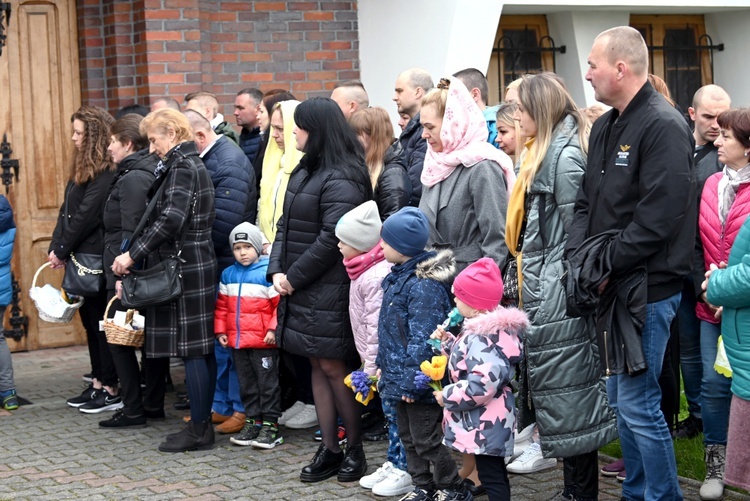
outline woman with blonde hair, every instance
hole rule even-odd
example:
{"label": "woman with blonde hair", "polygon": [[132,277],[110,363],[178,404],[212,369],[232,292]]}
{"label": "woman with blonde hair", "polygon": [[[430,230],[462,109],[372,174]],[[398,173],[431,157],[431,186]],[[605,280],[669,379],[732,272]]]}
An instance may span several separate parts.
{"label": "woman with blonde hair", "polygon": [[277,233],[276,224],[282,214],[286,190],[290,175],[305,154],[295,148],[295,138],[293,132],[295,127],[294,112],[300,102],[295,100],[288,100],[276,103],[271,111],[269,132],[270,138],[263,159],[258,215],[258,225],[268,241],[273,243]]}
{"label": "woman with blonde hair", "polygon": [[517,146],[523,144],[523,140],[520,129],[519,123],[513,118],[517,107],[515,103],[503,103],[499,105],[496,115],[496,125],[498,132],[496,139],[499,148],[511,158],[515,166],[520,155],[521,147]]}
{"label": "woman with blonde hair", "polygon": [[[76,255],[88,254],[101,256],[104,249],[104,239],[102,225],[103,207],[109,186],[115,174],[115,165],[111,162],[107,149],[110,139],[110,128],[114,120],[108,112],[101,108],[92,106],[83,106],[72,115],[71,120],[75,148],[63,201],[48,251],[48,259],[53,269],[76,265],[74,261]],[[113,360],[104,333],[98,328],[106,307],[106,295],[103,290],[88,295],[78,312],[86,332],[92,371],[92,384],[79,396],[68,399],[67,404],[86,413],[96,413],[107,410],[117,410],[123,406],[118,394],[118,379]]]}
{"label": "woman with blonde hair", "polygon": [[401,161],[402,149],[399,142],[393,137],[393,128],[388,114],[385,109],[378,107],[373,107],[357,111],[349,118],[349,124],[357,135],[365,150],[365,158],[374,192],[374,199],[377,204],[380,216],[383,221],[403,207],[407,205],[411,195],[411,184],[405,167]]}
{"label": "woman with blonde hair", "polygon": [[[538,435],[521,455],[508,465],[508,472],[527,473],[555,467],[557,457],[564,457],[564,489],[555,499],[596,500],[598,495],[598,448],[616,438],[615,415],[609,407],[596,349],[594,325],[590,317],[571,318],[566,314],[565,288],[560,278],[563,274],[563,253],[569,228],[573,221],[573,207],[585,169],[587,147],[586,120],[559,79],[551,73],[524,77],[518,89],[519,97],[515,117],[526,140],[521,156],[518,178],[509,202],[505,237],[508,247],[518,263],[519,305],[528,315],[531,325],[524,340],[524,359],[521,364],[521,386],[519,398],[519,430],[536,422]],[[575,419],[558,419],[559,415],[575,416]]]}
{"label": "woman with blonde hair", "polygon": [[[179,277],[184,293],[171,303],[146,309],[145,348],[147,358],[181,357],[184,361],[188,396],[190,401],[191,419],[181,432],[167,436],[158,449],[163,452],[179,452],[212,448],[214,441],[214,430],[211,424],[211,407],[216,378],[216,363],[214,357],[214,312],[217,282],[217,264],[211,233],[214,217],[214,189],[210,176],[198,155],[189,121],[182,113],[169,109],[163,109],[149,114],[140,124],[140,131],[149,138],[151,151],[161,159],[154,172],[155,180],[148,193],[149,200],[156,197],[155,208],[148,219],[149,223],[141,233],[132,235],[129,243],[124,245],[124,253],[115,258],[112,269],[117,276],[127,275],[136,263],[147,269],[174,255],[177,247],[181,244]],[[121,283],[115,283],[119,298],[122,292]]]}

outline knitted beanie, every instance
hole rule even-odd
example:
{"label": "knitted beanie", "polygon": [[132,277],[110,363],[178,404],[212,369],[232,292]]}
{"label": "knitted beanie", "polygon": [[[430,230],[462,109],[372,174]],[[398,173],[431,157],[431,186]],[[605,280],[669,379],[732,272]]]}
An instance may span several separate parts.
{"label": "knitted beanie", "polygon": [[248,222],[243,222],[236,226],[231,232],[229,240],[230,245],[233,248],[236,243],[248,243],[255,249],[259,256],[262,254],[263,248],[263,236],[261,230],[256,226]]}
{"label": "knitted beanie", "polygon": [[342,242],[364,253],[372,249],[380,241],[380,231],[382,226],[376,202],[371,200],[366,202],[351,210],[342,216],[335,227],[335,235]]}
{"label": "knitted beanie", "polygon": [[500,269],[491,258],[485,257],[465,268],[455,279],[453,285],[454,296],[469,306],[478,310],[494,310],[499,304],[503,296],[503,283]]}
{"label": "knitted beanie", "polygon": [[426,245],[429,237],[429,223],[427,218],[423,212],[415,207],[406,206],[391,216],[383,223],[381,234],[381,238],[394,249],[405,256],[412,257],[424,251]]}

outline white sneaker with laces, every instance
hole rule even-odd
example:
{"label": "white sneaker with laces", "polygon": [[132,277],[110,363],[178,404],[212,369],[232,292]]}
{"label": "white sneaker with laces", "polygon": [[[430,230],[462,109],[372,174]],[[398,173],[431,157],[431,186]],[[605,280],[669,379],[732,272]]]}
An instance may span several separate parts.
{"label": "white sneaker with laces", "polygon": [[379,496],[395,496],[405,494],[413,490],[412,479],[409,473],[400,469],[393,467],[387,477],[372,487],[372,493]]}
{"label": "white sneaker with laces", "polygon": [[287,421],[300,412],[305,407],[304,403],[300,401],[296,401],[290,408],[284,411],[278,420],[278,425],[285,425]]}
{"label": "white sneaker with laces", "polygon": [[516,459],[510,463],[507,467],[508,472],[519,474],[524,474],[536,472],[555,467],[557,462],[556,458],[544,458],[539,443],[533,443]]}
{"label": "white sneaker with laces", "polygon": [[359,482],[360,486],[366,489],[371,489],[378,483],[385,479],[389,475],[393,468],[393,464],[387,461],[373,473],[365,476],[361,478]]}
{"label": "white sneaker with laces", "polygon": [[535,426],[535,422],[531,424],[519,432],[516,432],[514,439],[514,449],[513,454],[510,459],[511,461],[515,459],[521,455],[532,443],[532,438]]}
{"label": "white sneaker with laces", "polygon": [[291,429],[306,429],[318,425],[318,420],[315,406],[307,403],[302,410],[287,420],[285,426]]}

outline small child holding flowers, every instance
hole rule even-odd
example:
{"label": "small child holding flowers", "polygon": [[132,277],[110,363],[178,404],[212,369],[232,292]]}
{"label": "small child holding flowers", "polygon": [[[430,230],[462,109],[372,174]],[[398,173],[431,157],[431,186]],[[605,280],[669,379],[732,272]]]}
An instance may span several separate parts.
{"label": "small child holding flowers", "polygon": [[465,318],[460,334],[456,337],[439,326],[431,338],[441,339],[443,352],[449,356],[448,367],[451,383],[433,393],[437,402],[444,407],[444,443],[462,453],[475,455],[478,475],[491,501],[506,501],[511,499],[509,482],[504,457],[513,455],[513,433],[515,426],[515,399],[509,384],[522,354],[522,343],[520,339],[529,325],[526,315],[517,308],[504,308],[499,306],[502,297],[503,285],[500,270],[491,258],[482,258],[468,267],[456,277],[453,285],[456,307]]}

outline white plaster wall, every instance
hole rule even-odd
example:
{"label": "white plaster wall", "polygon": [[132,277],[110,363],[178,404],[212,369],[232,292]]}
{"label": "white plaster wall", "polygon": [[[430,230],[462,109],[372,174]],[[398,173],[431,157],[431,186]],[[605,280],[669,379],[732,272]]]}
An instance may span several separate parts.
{"label": "white plaster wall", "polygon": [[392,100],[394,84],[399,73],[407,68],[420,67],[430,72],[435,83],[442,77],[467,67],[475,67],[485,73],[489,62],[493,41],[499,24],[502,2],[489,0],[358,0],[359,47],[361,79],[367,90],[372,106],[383,106],[391,115],[397,135],[399,130],[395,124],[398,119],[395,104]]}
{"label": "white plaster wall", "polygon": [[734,12],[725,12],[705,15],[706,31],[713,40],[715,45],[725,43],[725,51],[714,51],[714,82],[724,88],[731,95],[733,107],[750,107],[750,65],[747,64],[748,60],[747,53],[749,45],[748,38],[748,27],[750,23],[750,8]]}

